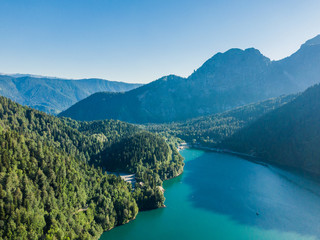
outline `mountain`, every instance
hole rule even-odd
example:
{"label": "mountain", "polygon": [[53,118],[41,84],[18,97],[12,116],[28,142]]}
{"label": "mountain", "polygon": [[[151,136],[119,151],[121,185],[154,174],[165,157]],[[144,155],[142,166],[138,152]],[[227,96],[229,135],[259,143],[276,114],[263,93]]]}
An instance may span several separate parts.
{"label": "mountain", "polygon": [[[141,87],[137,88],[136,91],[130,91],[126,93],[116,93],[102,92],[94,94],[84,100],[80,101],[64,112],[59,115],[81,120],[90,119],[105,119],[107,116],[111,119],[126,119],[127,122],[150,122],[165,121],[165,117],[169,118],[173,111],[175,116],[176,114],[183,115],[184,111],[183,107],[168,107],[176,105],[183,106],[184,102],[180,100],[184,79],[173,75],[163,78]],[[180,90],[178,86],[181,86],[181,91]],[[164,97],[158,98],[161,96],[166,96]]]}
{"label": "mountain", "polygon": [[304,170],[316,174],[320,174],[320,84],[307,89],[307,90],[295,99],[287,104],[266,114],[250,125],[242,129],[226,140],[222,142],[221,147],[227,148],[238,152],[245,153],[261,158],[262,160],[281,165]]}
{"label": "mountain", "polygon": [[0,75],[0,95],[7,97],[21,104],[52,114],[56,114],[66,109],[78,101],[83,99],[96,92],[104,91],[117,92],[124,92],[135,88],[141,86],[141,84],[131,84],[120,82],[116,82],[99,79],[89,79],[71,80],[38,76],[24,74],[14,74],[12,75]]}
{"label": "mountain", "polygon": [[217,113],[212,115],[204,116],[179,122],[156,124],[149,124],[144,127],[149,131],[159,133],[169,139],[173,137],[181,139],[189,143],[198,144],[202,146],[215,148],[222,141],[241,129],[250,124],[265,114],[291,101],[296,98],[299,94],[291,94],[274,98],[240,107],[221,113]]}
{"label": "mountain", "polygon": [[[118,121],[109,120],[89,122],[78,122],[73,120],[55,117],[30,108],[22,106],[4,97],[0,97],[0,239],[98,239],[103,232],[134,219],[139,211],[160,207],[165,203],[162,189],[162,180],[176,176],[183,171],[183,159],[174,147],[168,145],[162,137],[150,133],[130,124]],[[105,171],[110,169],[135,174],[138,183],[132,192],[132,185]]]}
{"label": "mountain", "polygon": [[[282,82],[287,83],[282,87],[290,87],[290,91],[300,91],[304,90],[320,81],[320,34],[314,38],[307,41],[300,48],[297,52],[286,58],[282,60],[274,62],[270,71],[266,75],[266,79],[271,79],[272,77],[274,82]],[[280,90],[283,91],[284,89]]]}
{"label": "mountain", "polygon": [[0,73],[0,75],[5,75],[17,78],[22,77],[26,77],[41,78],[45,78],[56,79],[60,79],[56,77],[42,76],[44,75],[28,74],[22,74],[18,73],[12,74],[8,74]]}
{"label": "mountain", "polygon": [[167,76],[133,90],[121,94],[103,93],[97,93],[79,102],[60,114],[60,116],[65,116],[80,120],[93,120],[109,118],[122,120],[137,123],[160,123],[184,120],[200,116],[222,112],[237,107],[286,94],[294,93],[305,90],[309,86],[319,82],[320,76],[320,51],[319,36],[304,43],[298,51],[289,57],[279,61],[272,61],[261,54],[258,50],[251,48],[245,50],[237,49],[231,49],[224,53],[218,53],[206,62],[197,70],[187,78],[183,78],[173,75]]}

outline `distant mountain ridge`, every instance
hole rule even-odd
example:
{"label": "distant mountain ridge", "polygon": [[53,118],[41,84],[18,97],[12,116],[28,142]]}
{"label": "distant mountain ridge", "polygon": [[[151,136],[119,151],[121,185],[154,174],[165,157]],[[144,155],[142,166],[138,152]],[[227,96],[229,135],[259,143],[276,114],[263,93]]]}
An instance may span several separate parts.
{"label": "distant mountain ridge", "polygon": [[56,114],[66,109],[75,103],[83,99],[96,92],[106,91],[115,92],[122,92],[134,89],[135,88],[141,86],[141,84],[132,84],[121,82],[117,82],[100,79],[84,79],[74,80],[40,76],[25,74],[20,74],[6,75],[0,74],[0,95],[7,97],[21,104],[30,106],[31,107],[52,114]]}
{"label": "distant mountain ridge", "polygon": [[[13,77],[17,78],[24,77],[42,78],[55,79],[60,79],[57,77],[52,77],[43,75],[31,74],[26,74],[16,73],[8,74],[4,73],[0,73],[0,75],[4,75]],[[73,80],[71,79],[64,79],[67,80]]]}
{"label": "distant mountain ridge", "polygon": [[137,123],[160,123],[185,120],[191,118],[225,111],[233,108],[279,96],[285,94],[295,93],[301,91],[314,84],[320,82],[320,35],[304,43],[299,50],[291,56],[279,61],[272,61],[260,53],[258,49],[250,48],[245,50],[237,49],[231,49],[224,53],[218,53],[208,60],[197,70],[187,78],[183,78],[173,75],[166,76],[148,84],[122,94],[97,93],[79,102],[60,114],[60,116],[65,116],[80,120],[94,120],[110,118]]}

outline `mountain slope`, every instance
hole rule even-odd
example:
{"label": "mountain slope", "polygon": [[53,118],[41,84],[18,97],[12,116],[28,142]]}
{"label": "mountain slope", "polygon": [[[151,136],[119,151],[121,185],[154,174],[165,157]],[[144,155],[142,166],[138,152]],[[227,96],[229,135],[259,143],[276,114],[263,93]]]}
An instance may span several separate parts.
{"label": "mountain slope", "polygon": [[83,100],[61,113],[61,116],[65,116],[80,120],[90,120],[110,118],[139,123],[159,123],[183,120],[196,117],[225,111],[230,109],[270,98],[305,90],[309,86],[318,82],[320,78],[320,51],[319,36],[305,43],[294,55],[280,61],[272,61],[264,56],[257,50],[252,48],[244,50],[232,49],[224,53],[218,53],[206,62],[196,71],[186,79],[171,75],[160,79],[144,86],[122,94],[97,93]]}
{"label": "mountain slope", "polygon": [[320,174],[320,85],[315,85],[307,90],[301,95],[291,102],[263,116],[255,122],[236,133],[231,137],[223,142],[221,146],[236,151],[253,155],[261,158],[266,161],[303,170],[314,173]]}
{"label": "mountain slope", "polygon": [[[320,76],[320,34],[314,38],[309,40],[301,46],[299,50],[290,56],[284,59],[279,61],[273,62],[271,70],[266,74],[266,79],[271,79],[272,77],[274,82],[282,82],[287,83],[282,87],[289,87],[290,91],[301,91],[319,82]],[[285,89],[281,89],[282,92]]]}
{"label": "mountain slope", "polygon": [[233,134],[240,129],[248,125],[267,113],[295,99],[299,95],[295,94],[288,95],[270,99],[260,102],[243,106],[221,113],[190,119],[186,121],[160,124],[149,124],[145,126],[148,131],[159,133],[168,138],[171,136],[177,137],[189,143],[200,144],[201,146],[212,147],[216,147],[219,143]]}
{"label": "mountain slope", "polygon": [[142,85],[140,84],[131,84],[120,82],[116,82],[99,79],[90,79],[72,80],[53,78],[29,76],[30,75],[0,75],[0,95],[7,97],[21,104],[29,106],[49,113],[56,114],[66,109],[78,101],[83,99],[96,92],[106,91],[113,92],[124,92],[135,88]]}
{"label": "mountain slope", "polygon": [[151,121],[155,122],[160,120],[164,121],[164,117],[168,117],[168,121],[171,119],[170,116],[182,115],[186,115],[183,108],[177,108],[169,107],[175,104],[186,107],[181,98],[181,91],[177,86],[181,86],[182,89],[184,79],[173,75],[165,77],[146,85],[125,93],[109,93],[103,92],[94,94],[87,98],[79,102],[64,112],[59,115],[81,120],[102,119],[108,118],[113,119],[125,119],[129,122],[139,122],[138,120],[145,122]]}
{"label": "mountain slope", "polygon": [[[173,147],[167,145],[163,138],[144,131],[135,126],[123,122],[110,120],[90,122],[79,122],[68,119],[58,118],[18,104],[4,97],[0,97],[0,239],[98,239],[102,232],[134,219],[139,210],[162,207],[165,199],[160,188],[163,179],[176,176],[182,172],[183,166],[182,158]],[[136,174],[141,185],[136,186],[136,191],[132,192],[131,184],[125,182],[112,174],[108,174],[101,169],[114,169],[113,163],[119,158],[126,159],[127,156],[135,156],[138,152],[139,158],[130,159],[131,168],[125,163],[117,163],[117,169]],[[134,148],[127,148],[122,142],[133,143]]]}

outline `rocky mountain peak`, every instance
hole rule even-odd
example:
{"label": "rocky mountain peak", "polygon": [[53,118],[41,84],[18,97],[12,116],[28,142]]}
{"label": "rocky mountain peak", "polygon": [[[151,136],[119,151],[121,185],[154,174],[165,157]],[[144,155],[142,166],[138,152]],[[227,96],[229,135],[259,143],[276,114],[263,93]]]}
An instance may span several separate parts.
{"label": "rocky mountain peak", "polygon": [[315,37],[305,42],[302,46],[309,46],[320,45],[320,34]]}

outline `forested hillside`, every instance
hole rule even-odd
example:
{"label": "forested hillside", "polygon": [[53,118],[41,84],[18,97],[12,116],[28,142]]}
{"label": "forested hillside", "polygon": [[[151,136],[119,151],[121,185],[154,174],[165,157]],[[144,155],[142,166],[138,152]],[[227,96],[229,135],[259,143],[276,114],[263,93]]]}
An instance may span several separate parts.
{"label": "forested hillside", "polygon": [[169,139],[172,137],[179,138],[186,142],[208,147],[215,147],[224,139],[231,136],[235,132],[251,123],[263,115],[293,100],[298,95],[293,95],[283,96],[233,109],[225,112],[198,118],[192,119],[185,121],[166,124],[150,124],[146,126],[146,129],[152,132],[156,132],[164,136]]}
{"label": "forested hillside", "polygon": [[[4,97],[0,97],[0,238],[5,239],[98,239],[102,232],[134,219],[139,209],[148,209],[162,206],[164,201],[163,193],[159,187],[162,183],[157,171],[162,172],[170,176],[176,176],[177,172],[172,173],[170,167],[169,150],[165,155],[158,156],[157,163],[160,167],[153,173],[154,167],[149,167],[149,162],[143,161],[154,154],[155,149],[162,148],[170,148],[163,139],[152,134],[146,133],[134,126],[119,121],[79,122],[68,119],[60,119],[20,105]],[[145,135],[143,142],[135,144],[136,148],[142,148],[146,151],[140,155],[139,162],[133,165],[141,167],[133,170],[140,178],[142,187],[133,192],[130,184],[113,175],[107,175],[103,169],[113,167],[108,165],[109,155],[102,153],[109,149],[107,154],[112,154],[113,145],[117,146],[119,142]],[[183,165],[182,159],[178,153],[179,159],[175,158],[181,173]],[[118,170],[132,172],[124,165],[118,164]],[[134,149],[125,149],[126,154],[135,155]],[[121,153],[121,149],[117,148],[117,153]],[[143,179],[144,174],[149,177]]]}
{"label": "forested hillside", "polygon": [[263,116],[248,126],[242,129],[229,138],[222,142],[221,147],[227,148],[236,151],[249,154],[260,158],[265,161],[310,172],[320,175],[320,85],[315,85],[307,90],[291,102]]}
{"label": "forested hillside", "polygon": [[152,133],[142,132],[123,139],[117,143],[106,149],[99,154],[100,159],[104,158],[103,165],[110,166],[109,170],[116,171],[120,169],[135,173],[151,170],[157,173],[162,180],[168,179],[178,175],[182,172],[181,161],[180,156],[175,148],[171,147],[163,141],[163,138],[159,136],[153,137]]}
{"label": "forested hillside", "polygon": [[308,87],[318,83],[320,78],[320,35],[304,43],[297,52],[287,58],[277,61],[272,61],[257,50],[252,48],[243,50],[239,49],[231,49],[223,53],[218,53],[208,60],[187,78],[182,78],[174,75],[166,76],[136,89],[120,94],[115,94],[104,92],[94,94],[79,102],[60,114],[63,116],[70,117],[77,120],[89,120],[116,119],[136,123],[167,123],[175,121],[184,121],[188,119],[223,112],[242,106],[287,94],[291,94],[303,91]]}
{"label": "forested hillside", "polygon": [[150,133],[146,132],[141,132],[128,138],[124,138],[120,141],[107,148],[99,154],[96,159],[99,164],[111,171],[124,171],[136,174],[136,178],[138,182],[135,189],[134,195],[140,210],[146,210],[164,206],[164,199],[161,187],[162,185],[162,181],[179,175],[182,173],[184,164],[181,155],[177,152],[176,148],[165,143],[162,137],[158,136],[154,136]]}

